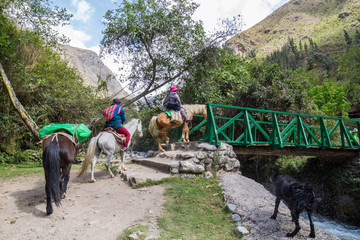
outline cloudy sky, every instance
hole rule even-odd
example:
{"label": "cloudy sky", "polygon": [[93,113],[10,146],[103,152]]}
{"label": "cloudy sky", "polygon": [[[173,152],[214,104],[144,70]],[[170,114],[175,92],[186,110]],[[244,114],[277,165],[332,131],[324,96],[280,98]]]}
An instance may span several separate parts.
{"label": "cloudy sky", "polygon": [[[61,33],[70,38],[70,45],[74,47],[93,50],[94,52],[99,53],[99,45],[102,38],[102,32],[105,28],[101,21],[107,10],[116,9],[115,1],[122,1],[120,0],[52,0],[54,4],[59,7],[65,8],[74,15],[70,23],[71,24],[57,30]],[[193,17],[197,20],[202,20],[206,31],[211,31],[215,29],[219,19],[231,18],[240,14],[241,15],[245,25],[242,30],[249,28],[259,22],[289,0],[192,0],[200,4]],[[123,71],[119,71],[119,65],[112,56],[108,55],[101,59],[107,67],[109,67],[116,76]]]}
{"label": "cloudy sky", "polygon": [[[69,25],[58,31],[71,39],[70,45],[75,47],[92,49],[96,51],[96,46],[98,46],[102,38],[102,30],[104,30],[104,26],[102,22],[102,18],[105,14],[107,10],[115,9],[116,5],[113,3],[117,0],[53,0],[54,5],[65,8],[74,15]],[[289,0],[193,0],[201,5],[200,6],[195,14],[194,18],[203,21],[205,29],[209,31],[213,30],[215,28],[218,19],[231,18],[236,15],[241,14],[245,24],[244,30],[259,22],[279,7]]]}

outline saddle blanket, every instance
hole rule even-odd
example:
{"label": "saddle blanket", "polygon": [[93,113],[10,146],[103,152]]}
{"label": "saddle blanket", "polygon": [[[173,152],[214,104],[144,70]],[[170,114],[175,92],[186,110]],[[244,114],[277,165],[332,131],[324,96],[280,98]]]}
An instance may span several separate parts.
{"label": "saddle blanket", "polygon": [[111,127],[108,127],[103,130],[105,131],[113,134],[116,140],[119,144],[124,145],[126,141],[126,138],[124,134],[120,134],[115,131],[116,130]]}
{"label": "saddle blanket", "polygon": [[[169,121],[174,122],[183,122],[183,121],[180,111],[177,111],[169,110],[164,112],[172,119]],[[185,110],[187,118],[190,119],[192,119],[189,117],[191,117],[188,111]]]}

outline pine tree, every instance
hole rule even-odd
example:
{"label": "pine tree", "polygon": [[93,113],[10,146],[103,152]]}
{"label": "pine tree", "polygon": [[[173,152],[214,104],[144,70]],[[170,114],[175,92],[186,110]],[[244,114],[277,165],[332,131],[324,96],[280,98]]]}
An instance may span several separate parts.
{"label": "pine tree", "polygon": [[360,47],[360,32],[357,30],[356,30],[354,43],[355,43],[356,46]]}
{"label": "pine tree", "polygon": [[350,47],[352,44],[352,40],[347,31],[344,29],[344,34],[345,40],[347,47]]}

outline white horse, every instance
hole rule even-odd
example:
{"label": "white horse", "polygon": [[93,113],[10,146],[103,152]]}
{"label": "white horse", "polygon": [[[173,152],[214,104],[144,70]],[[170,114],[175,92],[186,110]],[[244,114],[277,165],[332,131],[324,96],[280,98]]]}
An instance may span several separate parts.
{"label": "white horse", "polygon": [[[107,157],[105,164],[107,171],[111,177],[115,177],[110,168],[110,162],[113,157],[116,153],[120,152],[120,158],[121,162],[118,170],[126,170],[125,166],[124,168],[125,152],[121,150],[123,146],[117,142],[113,134],[106,131],[101,131],[97,136],[92,138],[88,147],[85,159],[80,169],[80,174],[79,172],[78,177],[82,175],[86,171],[91,160],[92,160],[91,173],[91,182],[95,182],[94,173],[94,168],[99,157],[101,153],[104,153]],[[139,137],[143,136],[141,120],[133,118],[123,126],[128,130],[132,137],[134,133],[137,133]],[[130,146],[131,139],[130,137],[129,146]]]}

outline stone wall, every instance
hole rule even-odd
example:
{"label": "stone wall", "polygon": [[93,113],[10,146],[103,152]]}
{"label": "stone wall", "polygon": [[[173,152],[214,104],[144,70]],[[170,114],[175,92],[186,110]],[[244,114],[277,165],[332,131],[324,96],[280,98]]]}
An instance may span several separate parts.
{"label": "stone wall", "polygon": [[217,147],[208,143],[198,142],[178,142],[163,146],[166,152],[152,151],[148,152],[148,158],[160,158],[169,160],[173,160],[170,171],[174,174],[181,173],[200,173],[211,170],[238,171],[240,167],[240,163],[231,145],[224,143]]}

